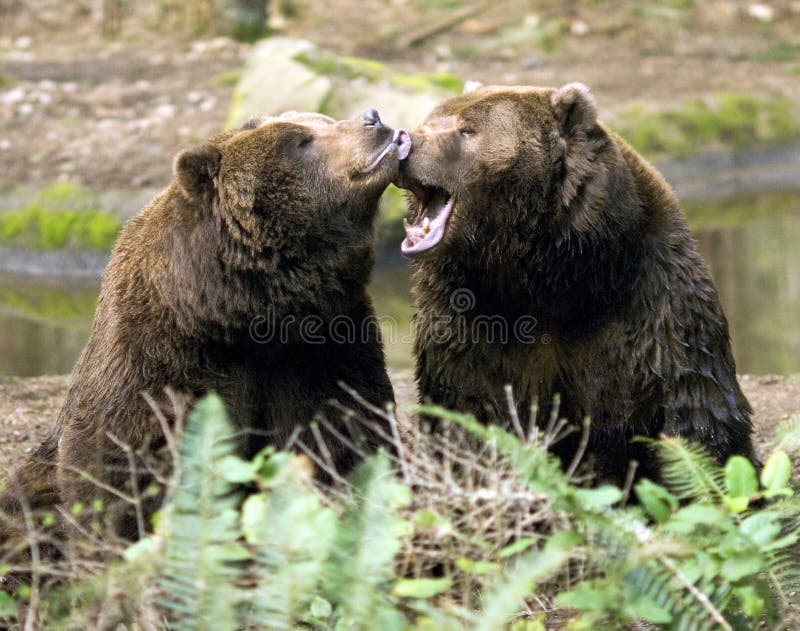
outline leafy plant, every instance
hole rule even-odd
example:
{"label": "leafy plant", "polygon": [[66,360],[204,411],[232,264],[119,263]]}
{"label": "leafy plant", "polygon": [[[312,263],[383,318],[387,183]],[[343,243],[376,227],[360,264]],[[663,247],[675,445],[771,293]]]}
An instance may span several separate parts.
{"label": "leafy plant", "polygon": [[[266,448],[250,462],[238,458],[232,429],[219,398],[211,394],[196,405],[182,434],[174,481],[153,535],[135,544],[98,576],[52,592],[43,608],[43,626],[135,624],[181,629],[412,629],[541,630],[548,612],[569,629],[618,629],[640,619],[662,629],[751,629],[761,625],[796,624],[798,612],[800,507],[792,488],[790,451],[800,444],[796,419],[779,430],[774,449],[759,472],[745,458],[733,457],[721,468],[699,448],[675,437],[653,441],[663,463],[661,483],[643,479],[633,487],[639,504],[624,506],[625,492],[611,485],[586,486],[571,467],[566,473],[546,448],[561,424],[546,432],[514,422],[515,433],[479,424],[474,418],[433,407],[422,410],[443,420],[448,430],[427,438],[404,427],[395,462],[382,452],[363,461],[347,486],[316,488],[309,459]],[[0,615],[13,618],[11,596],[0,593]]]}

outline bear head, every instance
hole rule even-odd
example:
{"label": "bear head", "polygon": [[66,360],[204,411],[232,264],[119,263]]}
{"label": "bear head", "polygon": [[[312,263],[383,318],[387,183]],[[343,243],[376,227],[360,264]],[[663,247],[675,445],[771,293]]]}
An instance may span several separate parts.
{"label": "bear head", "polygon": [[200,212],[212,211],[223,232],[255,260],[272,261],[278,256],[285,257],[333,248],[340,249],[354,240],[369,241],[380,194],[397,175],[398,161],[406,156],[410,147],[409,135],[403,130],[394,130],[383,124],[375,110],[368,110],[356,118],[338,121],[320,114],[289,112],[278,117],[254,117],[239,128],[222,133],[203,144],[179,153],[174,160],[175,181],[186,202]]}
{"label": "bear head", "polygon": [[[528,87],[480,87],[440,103],[412,134],[412,151],[402,165],[397,185],[410,191],[413,220],[405,222],[406,236],[401,249],[409,257],[424,258],[441,254],[470,261],[485,260],[490,255],[501,254],[510,247],[509,238],[531,243],[545,237],[548,242],[538,252],[560,242],[594,238],[596,232],[623,222],[635,222],[638,211],[619,213],[613,209],[615,203],[626,207],[635,205],[624,161],[604,127],[598,121],[595,101],[587,87],[574,82],[559,89]],[[526,256],[524,242],[518,248],[516,259]],[[619,215],[604,223],[599,217],[606,213]]]}

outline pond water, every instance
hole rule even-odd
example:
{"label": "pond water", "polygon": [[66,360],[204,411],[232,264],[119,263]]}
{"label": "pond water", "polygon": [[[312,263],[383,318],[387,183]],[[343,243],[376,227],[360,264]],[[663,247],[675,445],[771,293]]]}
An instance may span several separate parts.
{"label": "pond water", "polygon": [[[739,373],[800,373],[800,194],[787,192],[763,194],[683,204],[702,252],[710,264],[730,324],[733,346]],[[0,375],[28,376],[66,373],[70,371],[88,337],[97,294],[97,282],[0,275]],[[391,324],[385,329],[389,364],[396,368],[412,367],[410,320],[413,311],[408,286],[408,268],[402,264],[378,267],[374,276],[372,292],[379,315],[391,317]]]}

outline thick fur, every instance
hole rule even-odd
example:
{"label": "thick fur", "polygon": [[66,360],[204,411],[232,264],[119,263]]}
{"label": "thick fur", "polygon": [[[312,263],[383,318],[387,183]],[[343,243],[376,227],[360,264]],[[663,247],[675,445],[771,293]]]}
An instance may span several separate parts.
{"label": "thick fur", "polygon": [[[308,423],[321,414],[348,436],[341,414],[326,402],[343,397],[342,381],[379,407],[394,401],[377,327],[361,326],[375,314],[365,288],[373,265],[373,223],[380,195],[397,172],[398,158],[392,153],[369,175],[359,172],[391,141],[392,129],[356,120],[336,122],[318,115],[296,115],[248,122],[243,128],[221,135],[176,157],[172,184],[125,227],[116,244],[102,285],[91,337],[72,374],[71,383],[52,435],[17,473],[1,505],[8,514],[21,511],[20,496],[33,507],[90,503],[94,497],[106,502],[102,518],[113,531],[129,538],[138,534],[129,505],[96,483],[131,494],[133,480],[124,444],[146,457],[165,444],[164,431],[142,393],[150,393],[173,423],[177,411],[164,389],[169,387],[190,401],[212,390],[220,394],[243,437],[243,451],[248,455],[268,443],[282,447],[296,430],[306,446],[317,446]],[[358,454],[328,435],[328,446],[337,469],[344,474],[357,462]],[[358,425],[352,439],[368,451],[382,443],[378,435]],[[347,318],[359,335],[334,337],[327,325],[335,318]]]}
{"label": "thick fur", "polygon": [[[579,427],[584,416],[592,419],[589,447],[600,477],[622,481],[633,457],[639,461],[641,474],[657,475],[655,459],[633,436],[679,435],[703,444],[720,463],[733,453],[752,458],[750,407],[737,384],[726,321],[707,264],[701,259],[674,194],[659,173],[618,136],[597,121],[595,101],[585,86],[573,83],[561,89],[484,87],[439,104],[412,136],[414,149],[401,166],[400,185],[419,192],[421,186],[439,186],[456,197],[443,241],[412,261],[417,324],[415,344],[416,374],[421,399],[479,415],[484,421],[509,419],[503,385],[511,383],[521,419],[526,419],[533,404],[538,403],[538,423],[546,424],[554,395],[560,394],[560,414]],[[478,316],[503,319],[509,339],[489,339],[476,324]],[[576,435],[555,447],[566,462],[575,454]],[[442,322],[458,322],[467,335],[442,335]],[[536,321],[531,336],[519,337],[513,326]]]}

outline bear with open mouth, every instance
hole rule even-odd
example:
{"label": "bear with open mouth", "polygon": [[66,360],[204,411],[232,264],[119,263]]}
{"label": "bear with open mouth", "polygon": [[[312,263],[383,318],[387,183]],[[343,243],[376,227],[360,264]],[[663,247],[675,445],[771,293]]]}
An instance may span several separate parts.
{"label": "bear with open mouth", "polygon": [[[483,87],[440,103],[412,135],[412,150],[401,166],[397,185],[410,191],[412,219],[406,222],[402,250],[411,260],[416,311],[415,360],[420,398],[455,410],[474,413],[482,420],[509,423],[510,412],[504,385],[511,384],[518,416],[546,426],[558,394],[558,414],[580,430],[584,417],[591,417],[588,448],[600,478],[623,481],[632,459],[638,460],[640,474],[657,477],[657,464],[648,446],[630,440],[635,436],[679,435],[704,445],[719,462],[736,453],[752,459],[750,408],[737,383],[727,327],[708,266],[700,256],[675,196],[662,176],[626,142],[598,121],[595,100],[586,86],[571,83],[559,89],[528,87]],[[579,430],[553,448],[566,463],[572,461],[579,443]]]}
{"label": "bear with open mouth", "polygon": [[[242,452],[248,456],[268,443],[282,448],[293,436],[316,452],[320,461],[345,475],[362,455],[385,443],[392,430],[380,415],[369,418],[372,424],[349,425],[331,401],[346,398],[340,383],[345,383],[375,407],[394,401],[372,303],[365,289],[374,263],[374,224],[380,196],[394,178],[411,145],[408,133],[385,126],[374,109],[352,120],[336,121],[324,115],[290,113],[277,117],[257,117],[176,156],[172,183],[120,233],[103,281],[91,336],[74,370],[65,401],[51,435],[16,473],[1,504],[7,517],[31,508],[84,505],[81,520],[99,519],[114,533],[130,538],[139,534],[132,507],[120,498],[133,493],[127,448],[144,458],[164,445],[164,431],[143,393],[150,393],[171,424],[178,412],[165,388],[187,396],[189,402],[212,390],[220,394],[242,438]],[[319,431],[327,444],[320,448],[309,422],[322,413],[334,433],[320,423]],[[102,500],[102,514],[91,515],[95,499]],[[148,510],[156,507],[158,498],[151,498]]]}

